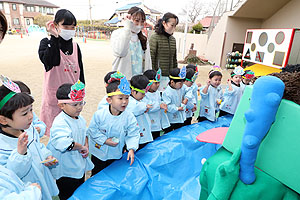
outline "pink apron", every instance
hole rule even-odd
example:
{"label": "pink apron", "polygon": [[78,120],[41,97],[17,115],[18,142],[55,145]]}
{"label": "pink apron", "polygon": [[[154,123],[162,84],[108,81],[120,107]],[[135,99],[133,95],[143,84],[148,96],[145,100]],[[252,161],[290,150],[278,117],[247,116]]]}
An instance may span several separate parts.
{"label": "pink apron", "polygon": [[73,55],[65,55],[60,49],[60,62],[59,66],[56,66],[47,72],[45,72],[44,79],[44,83],[42,101],[42,105],[41,109],[40,118],[47,126],[46,130],[45,135],[50,136],[50,129],[52,125],[54,119],[62,110],[57,106],[58,102],[56,96],[56,92],[59,86],[65,83],[69,83],[73,84],[79,80],[80,70],[78,60],[78,56],[77,43],[73,43]]}

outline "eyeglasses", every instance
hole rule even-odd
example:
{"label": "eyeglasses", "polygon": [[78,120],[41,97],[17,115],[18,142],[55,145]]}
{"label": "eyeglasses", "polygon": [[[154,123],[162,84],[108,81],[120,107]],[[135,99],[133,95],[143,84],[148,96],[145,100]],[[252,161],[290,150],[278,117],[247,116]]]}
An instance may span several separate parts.
{"label": "eyeglasses", "polygon": [[82,102],[74,103],[66,103],[69,105],[75,107],[79,106],[83,106],[87,103],[84,101],[80,101]]}

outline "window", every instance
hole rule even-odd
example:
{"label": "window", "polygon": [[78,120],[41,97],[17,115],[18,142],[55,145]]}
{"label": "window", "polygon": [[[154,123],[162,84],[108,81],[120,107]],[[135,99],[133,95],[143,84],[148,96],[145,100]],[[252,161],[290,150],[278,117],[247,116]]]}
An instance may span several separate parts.
{"label": "window", "polygon": [[30,19],[26,19],[26,24],[29,25],[30,25]]}
{"label": "window", "polygon": [[3,10],[3,3],[0,3],[0,10]]}
{"label": "window", "polygon": [[26,11],[31,12],[35,12],[35,10],[34,6],[27,6],[26,9]]}
{"label": "window", "polygon": [[17,8],[16,4],[12,4],[12,10],[17,10]]}
{"label": "window", "polygon": [[19,25],[20,23],[19,24],[19,19],[18,18],[14,18],[13,21],[14,25]]}

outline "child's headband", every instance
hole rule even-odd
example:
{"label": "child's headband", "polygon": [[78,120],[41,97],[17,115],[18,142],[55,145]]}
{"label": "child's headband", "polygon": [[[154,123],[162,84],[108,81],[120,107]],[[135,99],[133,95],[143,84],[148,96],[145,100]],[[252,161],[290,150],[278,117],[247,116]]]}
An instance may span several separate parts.
{"label": "child's headband", "polygon": [[178,77],[173,76],[169,75],[170,78],[175,79],[185,79],[186,75],[186,66],[183,66],[181,69],[179,75],[178,73]]}
{"label": "child's headband", "polygon": [[241,77],[244,73],[244,69],[240,66],[236,67],[233,71],[233,74],[230,76],[232,77],[236,75],[241,75]]}
{"label": "child's headband", "polygon": [[118,71],[116,72],[110,76],[110,80],[109,78],[108,83],[110,83],[116,80],[120,81],[121,79],[125,77],[125,75]]}
{"label": "child's headband", "polygon": [[83,101],[83,100],[85,96],[85,87],[84,83],[80,82],[80,80],[78,80],[75,84],[71,86],[71,90],[69,94],[68,93],[68,97],[71,99],[66,99],[58,100],[58,103],[70,103],[79,102]]}
{"label": "child's headband", "polygon": [[215,67],[214,65],[209,73],[209,75],[216,71],[219,71],[221,73],[222,70],[219,66],[215,65]]}
{"label": "child's headband", "polygon": [[148,92],[150,88],[153,83],[154,82],[149,82],[146,87],[145,90],[145,91],[141,89],[136,88],[132,86],[130,86],[131,89],[144,94]]}
{"label": "child's headband", "polygon": [[156,74],[155,79],[156,80],[148,80],[151,82],[160,82],[161,78],[161,69],[159,68]]}
{"label": "child's headband", "polygon": [[107,94],[108,97],[116,95],[130,95],[131,90],[130,89],[129,83],[126,78],[125,76],[122,78],[121,78],[119,86],[118,85],[119,91],[113,92]]}
{"label": "child's headband", "polygon": [[0,102],[0,111],[6,103],[16,94],[21,92],[21,91],[18,85],[9,79],[9,78],[2,75],[0,75],[0,80],[3,85],[4,86],[10,90],[11,92],[4,97]]}
{"label": "child's headband", "polygon": [[249,70],[250,71],[245,72],[243,76],[242,77],[246,79],[250,79],[254,78],[255,75],[253,71]]}

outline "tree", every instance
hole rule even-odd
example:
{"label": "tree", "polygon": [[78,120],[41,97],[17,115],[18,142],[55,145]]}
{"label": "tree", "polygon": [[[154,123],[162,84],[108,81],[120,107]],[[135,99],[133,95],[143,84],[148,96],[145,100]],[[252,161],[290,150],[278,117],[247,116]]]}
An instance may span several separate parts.
{"label": "tree", "polygon": [[199,0],[191,0],[193,1],[189,1],[188,4],[187,4],[185,9],[182,9],[184,13],[187,13],[188,11],[188,21],[194,23],[201,13],[203,5]]}
{"label": "tree", "polygon": [[45,15],[40,15],[42,14],[38,15],[34,17],[34,24],[39,25],[41,27],[46,26],[46,23],[49,21],[53,20],[53,17]]}
{"label": "tree", "polygon": [[203,27],[201,23],[199,23],[197,24],[192,27],[192,31],[190,32],[194,32],[194,30],[196,34],[200,34],[201,30],[202,32]]}

